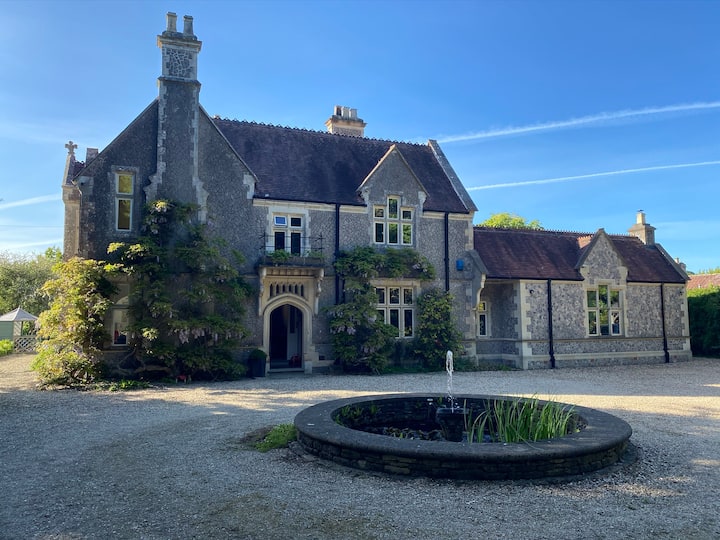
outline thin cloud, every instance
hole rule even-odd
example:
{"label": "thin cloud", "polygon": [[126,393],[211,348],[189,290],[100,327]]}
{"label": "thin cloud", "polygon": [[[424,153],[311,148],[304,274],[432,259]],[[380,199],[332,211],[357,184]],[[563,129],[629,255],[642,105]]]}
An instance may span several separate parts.
{"label": "thin cloud", "polygon": [[27,252],[28,248],[47,247],[53,247],[62,246],[63,242],[63,238],[57,238],[49,240],[26,242],[20,242],[0,243],[0,253],[5,252],[12,252],[16,253],[23,252]]}
{"label": "thin cloud", "polygon": [[0,210],[8,209],[10,208],[40,204],[48,202],[55,202],[61,200],[59,194],[54,194],[50,195],[47,195],[29,198],[21,200],[9,202],[0,202]]}
{"label": "thin cloud", "polygon": [[514,135],[520,135],[546,131],[585,126],[598,123],[631,118],[682,112],[698,111],[720,109],[720,101],[712,101],[656,107],[650,107],[641,109],[606,112],[567,120],[553,121],[523,126],[511,126],[504,128],[496,129],[461,135],[442,137],[437,140],[441,143],[447,143],[486,139]]}
{"label": "thin cloud", "polygon": [[539,185],[572,181],[593,178],[613,176],[645,172],[689,168],[707,166],[720,165],[720,160],[713,161],[657,166],[593,173],[581,175],[515,182],[503,183],[472,187],[467,188],[468,191],[475,191],[502,188],[507,188],[532,185]]}

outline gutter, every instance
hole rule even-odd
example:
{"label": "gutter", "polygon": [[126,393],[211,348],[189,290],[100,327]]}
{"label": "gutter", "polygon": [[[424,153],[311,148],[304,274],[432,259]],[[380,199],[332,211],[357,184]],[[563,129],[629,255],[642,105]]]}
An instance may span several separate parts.
{"label": "gutter", "polygon": [[665,359],[665,363],[670,363],[670,356],[668,346],[667,338],[666,319],[665,314],[664,287],[665,283],[663,281],[660,285],[660,296],[661,318],[662,329],[663,347],[664,355]]}
{"label": "gutter", "polygon": [[556,367],[556,362],[554,350],[553,321],[552,296],[552,279],[547,279],[547,300],[548,322],[548,338],[549,344],[550,366],[552,370]]}
{"label": "gutter", "polygon": [[449,212],[444,212],[444,252],[445,274],[445,291],[449,293],[450,287],[450,277],[449,272],[450,272],[449,249]]}
{"label": "gutter", "polygon": [[[335,238],[334,255],[333,264],[338,258],[340,251],[340,203],[335,203]],[[340,284],[340,278],[336,271],[334,271],[335,291],[335,305],[340,304],[340,295],[341,291]]]}

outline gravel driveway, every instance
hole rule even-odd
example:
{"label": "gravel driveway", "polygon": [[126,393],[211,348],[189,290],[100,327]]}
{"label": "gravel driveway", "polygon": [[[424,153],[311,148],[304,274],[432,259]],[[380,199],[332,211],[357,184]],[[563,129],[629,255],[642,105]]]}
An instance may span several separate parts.
{"label": "gravel driveway", "polygon": [[456,392],[532,395],[596,408],[619,416],[632,424],[639,461],[603,474],[561,483],[503,482],[465,482],[389,477],[345,469],[283,449],[262,454],[243,444],[242,437],[260,427],[291,422],[298,411],[319,401],[362,394],[445,391],[444,373],[374,377],[321,375],[249,379],[228,383],[183,385],[126,392],[37,391],[29,366],[32,356],[15,355],[0,357],[0,538],[25,539],[145,538],[340,539],[512,538],[518,539],[720,539],[720,360],[699,359],[680,364],[518,372],[455,373]]}

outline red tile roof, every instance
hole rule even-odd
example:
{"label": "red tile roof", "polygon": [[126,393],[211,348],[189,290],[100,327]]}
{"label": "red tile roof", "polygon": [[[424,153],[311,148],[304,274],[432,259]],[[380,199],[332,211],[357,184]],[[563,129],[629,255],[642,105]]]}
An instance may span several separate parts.
{"label": "red tile roof", "polygon": [[[534,279],[583,280],[579,270],[579,262],[584,252],[591,244],[593,234],[523,229],[503,229],[484,227],[474,227],[474,247],[487,269],[487,277],[499,279]],[[659,245],[646,245],[635,236],[607,235],[628,269],[627,281],[654,283],[684,283],[685,279]]]}
{"label": "red tile roof", "polygon": [[712,286],[716,286],[720,287],[720,273],[713,274],[697,274],[689,276],[689,281],[687,286],[688,290],[693,289],[706,288]]}

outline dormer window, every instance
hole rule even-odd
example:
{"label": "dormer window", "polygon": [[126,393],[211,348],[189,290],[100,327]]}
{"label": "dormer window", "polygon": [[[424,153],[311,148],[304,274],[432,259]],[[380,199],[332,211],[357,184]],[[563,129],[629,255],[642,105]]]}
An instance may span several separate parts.
{"label": "dormer window", "polygon": [[411,246],[413,243],[413,210],[410,208],[400,207],[400,197],[388,197],[386,205],[382,206],[378,205],[373,207],[374,229],[374,242],[377,244]]}
{"label": "dormer window", "polygon": [[116,230],[121,231],[130,231],[132,224],[132,207],[134,191],[134,173],[126,171],[115,172],[116,187],[115,195],[115,218]]}

